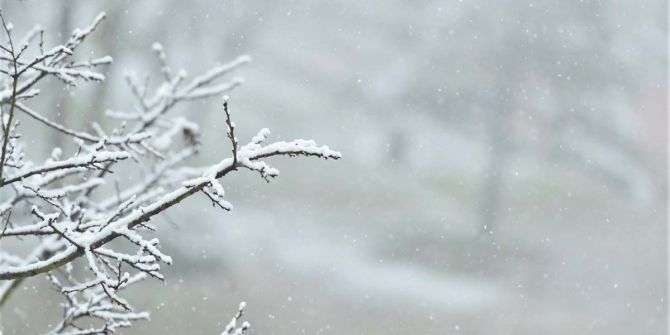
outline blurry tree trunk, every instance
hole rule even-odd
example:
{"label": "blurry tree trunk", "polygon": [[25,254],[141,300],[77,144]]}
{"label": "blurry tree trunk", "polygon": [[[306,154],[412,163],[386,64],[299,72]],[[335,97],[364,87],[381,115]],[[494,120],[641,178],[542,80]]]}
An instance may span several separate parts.
{"label": "blurry tree trunk", "polygon": [[404,132],[400,129],[395,129],[389,132],[388,155],[388,159],[392,162],[397,166],[402,163],[406,160],[406,156],[408,143],[407,137]]}
{"label": "blurry tree trunk", "polygon": [[[95,45],[95,50],[100,52],[101,55],[108,55],[117,60],[118,52],[113,45],[116,40],[114,34],[117,32],[123,17],[121,10],[121,2],[110,2],[106,8],[108,15],[104,27],[101,27],[100,34],[95,36],[93,42]],[[83,125],[88,125],[96,119],[100,120],[98,113],[103,114],[104,106],[110,106],[107,102],[108,95],[111,91],[111,85],[110,80],[106,80],[97,85],[95,85],[91,103],[89,104],[91,113],[84,113]],[[108,69],[107,77],[110,77],[114,69]]]}
{"label": "blurry tree trunk", "polygon": [[504,185],[503,179],[510,153],[512,149],[509,137],[509,130],[507,124],[510,111],[509,97],[504,97],[501,108],[490,113],[486,122],[489,144],[490,155],[485,168],[483,182],[480,192],[480,198],[478,214],[479,216],[478,228],[481,235],[486,234],[493,234],[496,227],[496,222],[499,218],[498,214]]}
{"label": "blurry tree trunk", "polygon": [[[53,97],[54,101],[51,105],[55,107],[53,111],[55,114],[53,117],[56,122],[62,125],[69,126],[68,117],[71,111],[67,97],[68,89],[66,88],[61,91],[57,91],[56,95]],[[73,6],[76,6],[75,1],[63,2],[58,25],[59,39],[64,39],[69,36],[72,30],[72,12]],[[51,132],[53,137],[52,142],[56,148],[57,147],[62,148],[64,144],[65,138],[61,132]]]}

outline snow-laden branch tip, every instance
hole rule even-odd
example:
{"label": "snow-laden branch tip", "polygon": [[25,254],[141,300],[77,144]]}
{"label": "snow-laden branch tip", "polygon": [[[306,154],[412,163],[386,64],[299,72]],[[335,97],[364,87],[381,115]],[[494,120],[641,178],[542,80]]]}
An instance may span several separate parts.
{"label": "snow-laden branch tip", "polygon": [[227,325],[221,335],[241,335],[245,333],[250,327],[250,322],[244,321],[238,326],[243,315],[246,307],[246,302],[240,302],[237,313],[235,315]]}

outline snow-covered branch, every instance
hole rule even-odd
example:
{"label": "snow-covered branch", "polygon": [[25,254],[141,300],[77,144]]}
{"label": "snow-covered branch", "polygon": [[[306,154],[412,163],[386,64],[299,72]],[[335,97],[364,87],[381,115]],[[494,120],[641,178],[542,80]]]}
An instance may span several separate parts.
{"label": "snow-covered branch", "polygon": [[[257,172],[266,181],[280,174],[267,161],[274,156],[310,156],[327,159],[340,159],[340,153],[309,140],[267,142],[271,132],[264,128],[245,145],[241,145],[235,135],[236,128],[227,97],[223,101],[221,124],[226,126],[231,148],[229,157],[221,157],[204,166],[189,165],[189,160],[200,151],[200,126],[182,116],[169,114],[178,103],[223,95],[243,82],[240,78],[224,79],[251,59],[246,55],[189,79],[185,70],[173,71],[163,47],[157,43],[152,46],[159,63],[162,81],[155,88],[148,85],[148,79],[140,80],[131,72],[125,76],[134,101],[132,106],[122,106],[105,114],[108,118],[121,121],[121,126],[108,130],[98,123],[91,123],[91,131],[71,129],[48,118],[29,105],[40,93],[36,86],[43,78],[52,77],[71,87],[82,81],[102,81],[106,78],[95,69],[113,62],[110,57],[76,61],[76,49],[98,26],[105,16],[103,12],[87,28],[74,30],[68,40],[45,51],[42,27],[36,27],[23,37],[19,46],[14,48],[12,25],[0,14],[7,42],[0,44],[0,97],[2,136],[0,164],[0,239],[16,239],[32,250],[20,255],[0,252],[0,309],[26,278],[44,274],[65,299],[65,312],[61,321],[50,330],[50,334],[108,334],[148,317],[148,313],[135,311],[130,301],[120,295],[125,288],[146,278],[164,279],[160,266],[172,264],[172,259],[160,249],[160,241],[151,235],[161,225],[153,218],[199,192],[222,210],[232,210],[233,205],[226,200],[223,178],[240,168]],[[20,134],[20,121],[29,122],[72,139],[73,148],[53,148],[50,156],[35,162],[26,158],[30,143]],[[110,184],[112,172],[129,168],[140,169],[145,172],[142,180],[132,185]],[[243,334],[249,327],[247,322],[238,325],[245,305],[241,304],[238,312],[222,334]],[[134,251],[116,249],[113,240],[122,240],[135,247]],[[90,319],[98,320],[95,327],[85,326]],[[84,266],[83,270],[73,271],[76,266]]]}

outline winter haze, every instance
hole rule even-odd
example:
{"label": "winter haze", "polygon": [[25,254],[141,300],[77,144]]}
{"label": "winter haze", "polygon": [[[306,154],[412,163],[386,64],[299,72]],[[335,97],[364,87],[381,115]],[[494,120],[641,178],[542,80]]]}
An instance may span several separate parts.
{"label": "winter haze", "polygon": [[[343,153],[340,161],[278,158],[271,162],[282,174],[268,183],[250,171],[241,170],[221,180],[234,211],[225,212],[198,195],[154,219],[162,251],[173,257],[173,266],[163,266],[166,281],[147,279],[124,294],[136,307],[151,312],[151,321],[139,321],[121,334],[220,334],[241,301],[246,301],[251,334],[667,334],[667,4],[662,1],[306,1],[175,1],[18,1],[2,0],[3,15],[22,33],[39,23],[45,27],[45,45],[52,46],[66,39],[74,28],[86,26],[103,10],[108,17],[78,52],[81,59],[111,55],[115,62],[99,70],[108,77],[101,83],[82,83],[66,89],[53,78],[40,84],[41,95],[28,103],[36,110],[73,129],[90,130],[91,120],[105,125],[104,110],[129,111],[134,104],[123,74],[129,71],[159,79],[161,69],[151,45],[161,42],[172,70],[184,69],[191,77],[244,54],[254,61],[232,73],[245,83],[228,93],[238,138],[245,143],[261,128],[270,127],[273,139],[311,138]],[[60,318],[62,298],[41,275],[26,280],[2,311],[3,334],[45,333]],[[178,106],[175,111],[200,124],[203,147],[194,162],[211,165],[231,153],[219,96]],[[37,160],[50,156],[53,144],[73,151],[73,141],[25,117],[21,124],[24,136],[30,139],[29,156]],[[143,176],[141,170],[118,170],[111,179],[125,184]]]}

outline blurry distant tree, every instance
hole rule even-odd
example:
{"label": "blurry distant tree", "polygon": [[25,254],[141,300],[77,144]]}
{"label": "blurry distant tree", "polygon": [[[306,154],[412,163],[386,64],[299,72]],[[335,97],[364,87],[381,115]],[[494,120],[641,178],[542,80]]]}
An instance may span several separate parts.
{"label": "blurry distant tree", "polygon": [[[95,122],[91,124],[91,132],[71,129],[31,108],[30,101],[40,93],[36,86],[43,78],[52,77],[71,87],[79,81],[102,81],[106,78],[95,69],[113,62],[110,57],[74,61],[73,53],[106,16],[103,12],[87,28],[75,30],[64,44],[47,49],[44,42],[44,30],[37,25],[20,40],[15,39],[12,25],[0,15],[5,37],[0,46],[2,140],[0,150],[0,239],[13,241],[19,246],[15,252],[0,249],[0,309],[4,306],[24,279],[44,274],[65,298],[63,319],[50,330],[48,334],[108,334],[149,316],[146,312],[138,312],[118,292],[148,277],[164,280],[159,263],[170,264],[172,259],[160,250],[158,239],[146,236],[156,229],[151,219],[194,194],[202,194],[213,204],[225,210],[231,210],[233,206],[224,199],[224,189],[219,180],[240,167],[257,172],[266,181],[277,176],[279,171],[265,163],[264,159],[274,156],[310,156],[339,159],[341,154],[308,140],[283,141],[265,144],[270,132],[264,128],[246,144],[239,145],[226,96],[223,103],[223,115],[232,149],[231,156],[208,166],[185,166],[200,149],[199,126],[183,117],[170,116],[169,111],[179,103],[221,95],[239,85],[239,79],[216,83],[225,75],[250,61],[245,55],[189,80],[184,71],[173,71],[168,64],[162,46],[156,43],[153,47],[161,67],[161,82],[155,90],[150,89],[148,77],[140,79],[130,72],[126,77],[134,103],[131,111],[108,111],[105,115],[121,124],[108,132]],[[49,130],[63,134],[74,141],[72,153],[54,146],[51,156],[41,161],[30,161],[30,142],[44,139],[22,137],[19,120],[26,117]],[[144,179],[128,185],[108,185],[110,174],[137,166],[146,172]],[[246,322],[237,327],[246,304],[242,304],[223,334],[241,334],[250,326]]]}
{"label": "blurry distant tree", "polygon": [[[549,163],[549,167],[579,170],[593,181],[623,190],[636,198],[650,198],[655,190],[650,186],[666,172],[656,168],[656,155],[648,150],[632,130],[631,123],[641,114],[634,107],[650,88],[654,75],[653,68],[632,60],[630,54],[641,54],[664,64],[667,50],[661,45],[651,45],[632,30],[621,31],[621,21],[611,19],[624,12],[625,4],[606,2],[550,2],[534,4],[522,3],[511,4],[476,1],[467,5],[456,3],[450,7],[436,0],[431,8],[445,6],[451,10],[435,12],[441,20],[408,20],[416,30],[426,33],[412,41],[416,44],[411,48],[413,55],[427,55],[433,60],[415,63],[428,67],[447,59],[442,68],[421,70],[434,75],[421,78],[426,88],[419,94],[410,93],[407,99],[412,105],[421,107],[461,129],[467,127],[481,133],[487,156],[479,179],[478,230],[488,233],[495,231],[504,214],[506,191],[510,182],[511,166],[520,158]],[[447,43],[448,48],[432,49],[438,42]],[[593,156],[594,147],[608,155]],[[635,17],[636,22],[647,22],[648,18]],[[645,44],[648,48],[634,48]]]}

